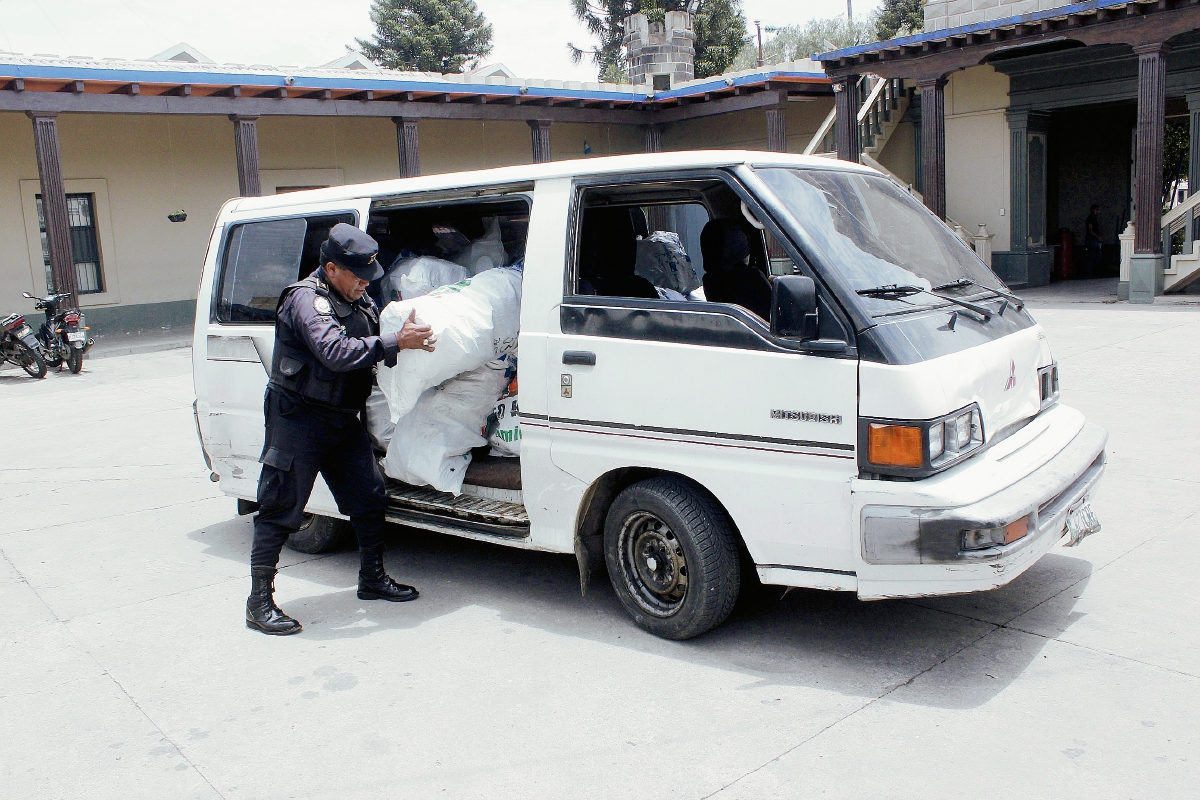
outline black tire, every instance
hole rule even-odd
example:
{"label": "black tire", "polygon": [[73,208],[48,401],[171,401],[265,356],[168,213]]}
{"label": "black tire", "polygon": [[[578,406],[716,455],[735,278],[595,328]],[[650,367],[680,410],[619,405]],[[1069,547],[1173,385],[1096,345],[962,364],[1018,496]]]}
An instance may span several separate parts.
{"label": "black tire", "polygon": [[31,348],[22,341],[15,342],[22,368],[31,376],[36,379],[41,379],[45,377],[47,373],[47,365],[40,352]]}
{"label": "black tire", "polygon": [[83,363],[83,351],[72,346],[68,350],[66,360],[69,371],[73,374],[77,374],[81,371]]}
{"label": "black tire", "polygon": [[676,640],[689,639],[709,631],[725,620],[734,608],[740,590],[741,570],[737,538],[725,513],[713,499],[695,485],[677,478],[655,477],[630,486],[619,494],[608,511],[604,532],[605,556],[611,582],[621,603],[640,627],[658,636]]}
{"label": "black tire", "polygon": [[338,546],[344,537],[346,527],[343,520],[326,516],[306,514],[304,523],[301,528],[289,536],[286,544],[292,550],[306,554],[318,554],[330,551]]}

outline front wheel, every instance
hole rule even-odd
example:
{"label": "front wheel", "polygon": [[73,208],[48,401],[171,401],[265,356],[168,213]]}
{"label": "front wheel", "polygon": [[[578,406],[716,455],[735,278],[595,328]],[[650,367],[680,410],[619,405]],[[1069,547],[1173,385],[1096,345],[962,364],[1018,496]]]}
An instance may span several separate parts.
{"label": "front wheel", "polygon": [[23,369],[32,377],[36,379],[43,379],[47,373],[47,365],[41,354],[37,350],[30,347],[23,341],[16,341],[17,357]]}
{"label": "front wheel", "polygon": [[286,544],[292,550],[306,554],[319,554],[334,549],[343,539],[346,527],[343,520],[336,518],[310,514],[306,514],[304,522],[300,529],[290,535]]}
{"label": "front wheel", "polygon": [[66,358],[68,368],[71,373],[77,374],[81,371],[83,362],[83,351],[72,346],[68,350]]}
{"label": "front wheel", "polygon": [[620,493],[610,508],[605,525],[605,556],[611,580],[619,600],[641,628],[664,638],[682,640],[697,636],[719,625],[730,615],[739,594],[741,569],[737,538],[725,513],[710,496],[691,483],[675,478],[657,477],[632,485]]}

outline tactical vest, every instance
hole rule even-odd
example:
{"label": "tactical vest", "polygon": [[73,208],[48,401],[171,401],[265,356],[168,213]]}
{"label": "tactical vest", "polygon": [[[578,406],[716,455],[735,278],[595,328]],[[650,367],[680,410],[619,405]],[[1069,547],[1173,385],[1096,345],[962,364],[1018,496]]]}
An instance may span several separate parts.
{"label": "tactical vest", "polygon": [[279,311],[290,294],[299,288],[312,288],[318,296],[327,298],[338,322],[349,337],[362,338],[378,334],[378,317],[373,306],[360,302],[349,303],[330,289],[329,285],[314,274],[285,288],[278,301],[276,310],[275,343],[269,385],[293,392],[314,403],[352,412],[361,411],[372,389],[374,369],[365,368],[338,373],[326,368],[291,327],[291,320],[285,325],[279,316]]}

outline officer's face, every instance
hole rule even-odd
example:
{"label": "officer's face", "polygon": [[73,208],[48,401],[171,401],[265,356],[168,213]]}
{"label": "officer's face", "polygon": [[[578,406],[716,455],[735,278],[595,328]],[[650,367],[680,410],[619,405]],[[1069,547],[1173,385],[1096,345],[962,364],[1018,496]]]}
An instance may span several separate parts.
{"label": "officer's face", "polygon": [[326,276],[334,289],[347,300],[353,302],[360,298],[369,285],[369,281],[359,279],[351,270],[340,267],[333,262],[328,262],[325,267]]}

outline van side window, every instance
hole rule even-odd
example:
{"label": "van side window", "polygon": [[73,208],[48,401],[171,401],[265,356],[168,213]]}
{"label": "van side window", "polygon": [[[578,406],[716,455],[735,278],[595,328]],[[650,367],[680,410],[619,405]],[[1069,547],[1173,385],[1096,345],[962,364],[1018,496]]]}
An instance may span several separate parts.
{"label": "van side window", "polygon": [[316,217],[279,219],[239,224],[230,229],[226,242],[216,315],[219,322],[273,322],[278,298],[285,287],[313,272],[319,265],[319,248],[333,226],[340,222],[354,224],[356,217],[351,213]]}
{"label": "van side window", "polygon": [[575,294],[585,295],[737,304],[765,319],[769,318],[770,298],[769,270],[772,266],[764,233],[743,215],[740,200],[722,181],[706,180],[636,184],[588,189],[583,194],[576,253]]}

